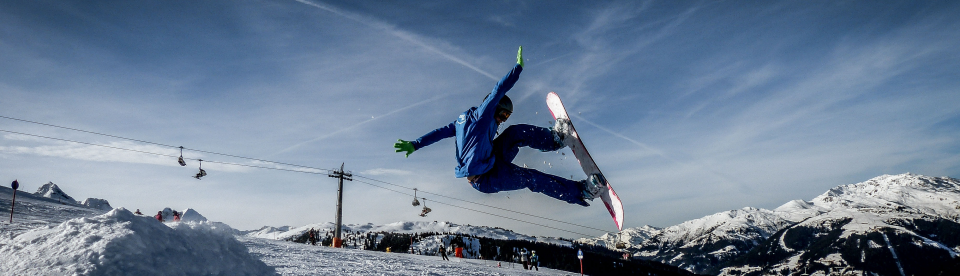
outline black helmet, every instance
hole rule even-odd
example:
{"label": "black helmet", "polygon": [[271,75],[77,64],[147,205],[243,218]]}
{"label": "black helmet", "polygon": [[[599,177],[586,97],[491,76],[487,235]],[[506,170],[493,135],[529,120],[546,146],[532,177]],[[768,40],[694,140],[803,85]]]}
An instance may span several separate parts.
{"label": "black helmet", "polygon": [[504,95],[501,99],[498,104],[497,109],[502,110],[504,110],[510,113],[512,113],[513,109],[513,106],[512,101],[508,96]]}
{"label": "black helmet", "polygon": [[[501,110],[504,110],[512,114],[513,108],[512,100],[507,96],[505,94],[501,99],[497,105],[497,109],[496,113],[500,113]],[[486,98],[490,96],[490,94],[489,94],[483,99],[486,100]]]}

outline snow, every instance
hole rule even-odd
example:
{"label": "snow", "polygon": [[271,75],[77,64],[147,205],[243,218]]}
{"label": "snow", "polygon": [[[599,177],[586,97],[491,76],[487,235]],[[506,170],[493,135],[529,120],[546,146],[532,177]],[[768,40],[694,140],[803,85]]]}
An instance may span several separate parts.
{"label": "snow", "polygon": [[49,182],[41,186],[35,194],[48,198],[59,201],[62,203],[73,204],[77,204],[76,200],[68,195],[63,191],[55,184],[51,182]]}
{"label": "snow", "polygon": [[[411,234],[432,232],[446,234],[471,236],[505,240],[520,240],[554,244],[568,247],[573,246],[571,242],[549,237],[538,237],[519,234],[507,229],[484,226],[463,225],[444,221],[436,222],[415,221],[411,222],[396,222],[382,225],[364,224],[345,224],[341,226],[342,232],[365,233],[372,233],[383,232]],[[272,239],[286,239],[303,235],[310,229],[315,229],[321,232],[330,231],[335,227],[334,223],[323,223],[311,224],[298,227],[266,227],[253,231],[248,231],[245,235],[249,237],[254,237]]]}
{"label": "snow", "polygon": [[166,225],[152,218],[137,216],[121,207],[99,216],[72,219],[53,227],[38,228],[14,237],[0,237],[0,255],[5,256],[0,266],[1,271],[13,271],[19,274],[30,275],[65,274],[90,275],[264,275],[273,274],[275,270],[250,254],[225,228],[205,223],[177,223]]}
{"label": "snow", "polygon": [[[276,240],[272,236],[279,234],[292,235],[290,227],[265,227],[255,231],[246,231],[246,236],[222,223],[209,221],[193,209],[184,209],[182,221],[162,223],[153,218],[152,214],[138,216],[123,208],[114,209],[108,212],[79,205],[66,205],[39,195],[26,193],[17,197],[13,224],[0,223],[0,274],[7,275],[368,275],[572,275],[572,273],[541,267],[539,271],[523,270],[520,265],[492,261],[451,257],[449,261],[442,261],[438,256],[431,256],[323,247]],[[552,239],[521,235],[505,229],[440,222],[399,222],[386,225],[356,224],[353,228],[373,231],[424,232],[428,230],[538,240]],[[0,204],[10,206],[13,189],[0,187]],[[430,244],[422,241],[417,246]]]}
{"label": "snow", "polygon": [[112,208],[107,200],[95,198],[88,198],[81,203],[81,205],[96,209],[107,211],[114,209]]}
{"label": "snow", "polygon": [[578,243],[595,245],[600,246],[604,246],[610,249],[615,249],[618,242],[623,242],[628,249],[642,243],[648,239],[660,233],[663,229],[647,225],[639,227],[625,229],[618,233],[606,233],[597,238],[581,238],[576,240]]}
{"label": "snow", "polygon": [[203,216],[199,213],[193,209],[187,209],[181,212],[181,221],[184,222],[202,222],[207,221],[207,218]]}
{"label": "snow", "polygon": [[450,257],[450,261],[442,261],[441,257],[349,249],[341,249],[249,237],[244,236],[237,238],[251,250],[251,254],[259,258],[283,275],[452,275],[572,275],[573,273],[541,267],[539,271],[523,270],[520,266],[502,262],[501,267],[497,267],[498,261],[493,261]]}

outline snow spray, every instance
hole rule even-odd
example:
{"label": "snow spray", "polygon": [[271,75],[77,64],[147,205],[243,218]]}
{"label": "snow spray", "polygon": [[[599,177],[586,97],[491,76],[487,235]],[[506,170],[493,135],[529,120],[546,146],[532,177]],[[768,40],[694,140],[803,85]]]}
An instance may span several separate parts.
{"label": "snow spray", "polygon": [[14,211],[15,202],[16,194],[19,184],[17,180],[14,180],[11,184],[11,186],[13,190],[13,196],[11,208],[10,221],[8,222],[12,224],[12,222]]}

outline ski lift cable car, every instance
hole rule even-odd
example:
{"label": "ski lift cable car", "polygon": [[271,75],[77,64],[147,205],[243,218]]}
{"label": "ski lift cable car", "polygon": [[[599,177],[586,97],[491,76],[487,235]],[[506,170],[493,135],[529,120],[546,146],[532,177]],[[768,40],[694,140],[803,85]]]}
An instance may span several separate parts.
{"label": "ski lift cable car", "polygon": [[199,172],[193,177],[199,180],[202,177],[207,175],[207,173],[202,168],[202,159],[198,159],[199,164],[200,162],[199,168]]}
{"label": "ski lift cable car", "polygon": [[432,211],[431,209],[426,206],[426,200],[427,199],[423,198],[424,203],[422,204],[424,205],[422,211],[420,215],[421,217],[425,217],[428,213]]}
{"label": "ski lift cable car", "polygon": [[420,203],[417,198],[416,194],[417,190],[415,187],[414,190],[413,188],[415,194],[414,195],[414,199],[412,203],[413,206],[419,206],[420,204]]}
{"label": "ski lift cable car", "polygon": [[178,163],[182,166],[186,166],[186,164],[183,158],[182,154],[184,147],[180,146],[180,157],[178,159]]}
{"label": "ski lift cable car", "polygon": [[625,242],[622,240],[621,236],[622,232],[618,232],[617,238],[617,242],[615,246],[618,249],[624,249],[627,247]]}

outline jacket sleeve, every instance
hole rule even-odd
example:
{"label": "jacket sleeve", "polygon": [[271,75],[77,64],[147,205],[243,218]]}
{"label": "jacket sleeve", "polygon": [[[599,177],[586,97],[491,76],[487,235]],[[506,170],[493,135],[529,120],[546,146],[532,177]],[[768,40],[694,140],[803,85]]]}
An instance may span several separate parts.
{"label": "jacket sleeve", "polygon": [[416,140],[412,142],[415,150],[428,146],[436,142],[446,138],[453,137],[456,135],[456,131],[455,126],[453,121],[451,123],[443,127],[438,128],[422,136]]}
{"label": "jacket sleeve", "polygon": [[517,64],[512,70],[499,81],[490,94],[478,108],[479,112],[477,114],[482,117],[487,117],[492,118],[495,114],[497,105],[506,92],[510,90],[518,80],[523,67]]}

